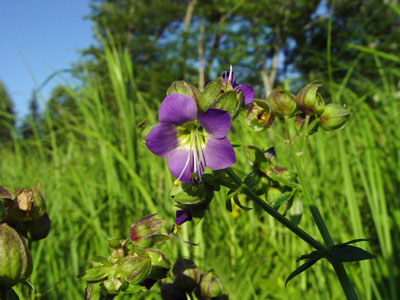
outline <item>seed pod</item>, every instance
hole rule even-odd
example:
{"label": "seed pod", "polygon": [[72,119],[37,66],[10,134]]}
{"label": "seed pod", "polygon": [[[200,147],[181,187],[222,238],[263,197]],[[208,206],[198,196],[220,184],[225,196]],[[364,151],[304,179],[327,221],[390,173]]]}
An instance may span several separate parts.
{"label": "seed pod", "polygon": [[160,251],[155,249],[147,249],[146,252],[150,257],[151,258],[151,262],[152,268],[149,277],[150,278],[159,280],[160,279],[167,277],[168,271],[170,270],[170,266],[171,264],[167,257]]}
{"label": "seed pod", "polygon": [[321,114],[320,119],[320,126],[325,130],[330,131],[343,128],[347,122],[350,116],[350,112],[344,107],[338,104],[330,104],[326,105],[323,113]]}
{"label": "seed pod", "polygon": [[214,271],[210,271],[207,273],[202,275],[200,285],[200,291],[201,297],[205,298],[206,299],[217,297],[219,297],[223,295],[223,288],[221,283]]}
{"label": "seed pod", "polygon": [[0,225],[0,288],[9,288],[18,283],[28,278],[32,271],[32,260],[31,255],[20,235],[11,227],[8,224],[4,223]]}
{"label": "seed pod", "polygon": [[200,280],[200,276],[199,272],[195,263],[190,260],[185,259],[181,258],[182,259],[178,259],[173,267],[173,271],[172,278],[174,284],[178,287],[186,292],[190,292],[196,287]]}
{"label": "seed pod", "polygon": [[284,87],[279,87],[275,89],[274,89],[268,99],[269,102],[277,115],[283,117],[287,116],[288,117],[293,116],[293,115],[296,111],[297,107],[296,100],[295,96],[289,91],[283,88]]}
{"label": "seed pod", "polygon": [[315,114],[319,115],[323,112],[324,108],[324,102],[321,96],[317,91],[317,89],[322,85],[316,84],[309,84],[301,90],[297,95],[296,99],[299,109],[305,113],[310,115]]}
{"label": "seed pod", "polygon": [[35,187],[31,187],[31,189],[20,189],[14,192],[13,197],[14,200],[9,201],[8,205],[9,209],[9,216],[13,219],[17,221],[31,221],[39,219],[45,212],[46,208],[45,199],[43,193],[39,189]]}
{"label": "seed pod", "polygon": [[264,130],[268,128],[273,124],[275,117],[275,113],[270,103],[263,100],[255,99],[252,103],[250,108],[247,113],[246,122],[252,129],[256,131],[260,131]]}
{"label": "seed pod", "polygon": [[26,227],[28,236],[30,240],[35,241],[43,239],[49,234],[51,227],[51,222],[49,217],[47,213],[44,213],[39,219],[32,221],[30,221],[26,222]]}

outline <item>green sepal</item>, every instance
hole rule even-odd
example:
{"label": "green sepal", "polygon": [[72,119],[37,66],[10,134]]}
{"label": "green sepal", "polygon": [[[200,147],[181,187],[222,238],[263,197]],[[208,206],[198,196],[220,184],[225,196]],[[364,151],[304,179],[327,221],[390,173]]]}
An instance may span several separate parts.
{"label": "green sepal", "polygon": [[104,281],[100,283],[100,288],[103,290],[104,294],[111,295],[116,295],[127,286],[130,285],[126,282],[123,282],[119,279],[117,278],[113,278],[115,279],[109,279]]}
{"label": "green sepal", "polygon": [[111,266],[111,264],[107,258],[100,256],[96,255],[91,262],[91,263],[93,267],[104,266]]}
{"label": "green sepal", "polygon": [[142,281],[148,277],[151,272],[151,261],[150,257],[147,253],[141,252],[143,253],[137,253],[136,256],[128,256],[123,258],[114,266],[109,274],[109,278],[121,278],[129,282],[129,284],[136,284]]}
{"label": "green sepal", "polygon": [[166,94],[168,95],[173,94],[179,94],[186,95],[190,97],[195,100],[196,100],[196,95],[192,88],[190,84],[189,84],[184,81],[180,80],[181,81],[174,81],[168,89]]}
{"label": "green sepal", "polygon": [[135,245],[143,249],[152,248],[150,247],[158,246],[162,244],[171,238],[169,235],[165,234],[157,233],[159,234],[155,234],[145,239],[142,239],[132,243],[136,244]]}
{"label": "green sepal", "polygon": [[189,86],[192,90],[194,95],[194,100],[195,98],[196,103],[199,103],[201,95],[201,94],[200,90],[196,87],[190,84],[188,84]]}
{"label": "green sepal", "polygon": [[102,295],[100,285],[96,283],[89,283],[86,289],[86,299],[91,300],[97,300],[104,299],[104,294],[102,298]]}
{"label": "green sepal", "polygon": [[227,111],[230,115],[232,119],[237,115],[237,112],[240,107],[240,99],[241,98],[237,97],[237,93],[236,90],[232,90],[224,92],[220,97],[219,95],[219,97],[213,106],[213,108],[221,109]]}
{"label": "green sepal", "polygon": [[143,287],[136,284],[129,284],[127,287],[122,290],[122,293],[127,294],[133,294],[138,292],[144,289]]}
{"label": "green sepal", "polygon": [[112,266],[104,265],[100,266],[97,266],[86,269],[83,273],[79,274],[77,277],[83,280],[90,282],[94,282],[103,280],[103,279],[107,278],[108,275],[112,268]]}
{"label": "green sepal", "polygon": [[349,245],[335,245],[330,249],[329,254],[332,259],[336,261],[343,262],[350,262],[359,261],[376,258],[376,256],[358,247],[353,246]]}
{"label": "green sepal", "polygon": [[200,208],[207,208],[212,199],[214,194],[214,190],[213,186],[207,183],[208,180],[213,182],[214,185],[220,184],[214,180],[211,174],[207,176],[207,181],[203,181],[197,184],[187,183],[180,183],[173,186],[170,193],[171,197],[175,200],[175,206],[182,209],[191,209],[199,207]]}
{"label": "green sepal", "polygon": [[165,220],[161,219],[153,219],[153,217],[157,214],[151,214],[153,215],[149,215],[144,218],[140,220],[130,227],[130,239],[134,242],[138,242],[139,240],[143,240],[147,239],[152,236],[159,233],[165,223]]}
{"label": "green sepal", "polygon": [[200,187],[195,187],[190,183],[182,183],[177,186],[173,186],[170,193],[171,198],[175,201],[175,206],[180,207],[178,208],[185,209],[190,208],[202,205],[206,198],[205,191]]}
{"label": "green sepal", "polygon": [[285,287],[286,287],[288,282],[296,276],[305,271],[315,264],[318,261],[312,260],[308,260],[289,275],[285,282]]}
{"label": "green sepal", "polygon": [[207,84],[207,85],[204,90],[201,94],[199,104],[200,109],[203,111],[207,111],[217,99],[221,92],[222,81],[223,81],[222,77],[220,77],[216,79]]}

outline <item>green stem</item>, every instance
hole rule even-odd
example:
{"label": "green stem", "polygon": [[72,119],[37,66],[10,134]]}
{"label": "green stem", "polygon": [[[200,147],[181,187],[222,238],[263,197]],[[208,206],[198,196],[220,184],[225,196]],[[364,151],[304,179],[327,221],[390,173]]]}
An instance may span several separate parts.
{"label": "green stem", "polygon": [[326,248],[325,247],[304,231],[292,222],[286,218],[274,209],[258,196],[250,187],[243,183],[239,176],[230,168],[227,168],[226,171],[230,178],[237,184],[241,186],[241,190],[252,200],[258,205],[266,212],[290,230],[307,243],[314,248],[318,250],[322,250]]}
{"label": "green stem", "polygon": [[[291,137],[295,136],[292,133],[292,129],[289,123],[289,119],[285,118],[285,127],[287,135],[289,139],[291,154],[298,174],[299,182],[302,187],[304,198],[308,207],[309,207],[313,218],[327,247],[329,248],[335,245],[326,225],[323,220],[321,215],[317,207],[313,203],[312,199],[311,194],[308,188],[303,170],[301,166],[300,157],[296,153],[294,142]],[[343,290],[348,300],[357,300],[358,298],[353,287],[351,282],[342,263],[336,261],[330,260],[330,262],[334,268]]]}

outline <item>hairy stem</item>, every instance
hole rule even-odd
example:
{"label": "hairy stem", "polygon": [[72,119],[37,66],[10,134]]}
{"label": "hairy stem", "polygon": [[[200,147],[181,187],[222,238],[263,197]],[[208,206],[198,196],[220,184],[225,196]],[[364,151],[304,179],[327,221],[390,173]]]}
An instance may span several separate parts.
{"label": "hairy stem", "polygon": [[237,184],[241,186],[241,190],[252,200],[266,212],[290,230],[307,243],[314,248],[318,250],[322,250],[326,248],[312,237],[295,224],[286,218],[278,212],[258,196],[250,187],[243,183],[239,176],[230,168],[227,168],[226,171],[230,178]]}

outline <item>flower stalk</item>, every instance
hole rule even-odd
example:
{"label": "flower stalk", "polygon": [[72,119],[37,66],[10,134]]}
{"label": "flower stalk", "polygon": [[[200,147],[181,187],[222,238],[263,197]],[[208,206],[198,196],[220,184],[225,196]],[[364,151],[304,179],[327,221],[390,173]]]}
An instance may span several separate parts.
{"label": "flower stalk", "polygon": [[226,171],[230,178],[237,184],[241,186],[241,190],[262,209],[278,221],[311,246],[317,250],[322,250],[326,249],[324,246],[308,234],[295,224],[285,217],[278,212],[258,196],[248,185],[244,184],[240,178],[231,168],[227,168]]}
{"label": "flower stalk", "polygon": [[[323,220],[318,208],[314,205],[312,199],[301,164],[300,157],[296,152],[295,142],[292,127],[289,119],[285,117],[284,121],[287,137],[289,141],[291,154],[297,171],[299,182],[302,187],[304,198],[306,200],[306,204],[310,209],[313,218],[327,247],[330,248],[335,245],[326,225]],[[357,300],[358,298],[356,294],[352,284],[348,276],[344,267],[343,263],[331,260],[330,261],[335,271],[344,292],[347,300]],[[305,127],[303,130],[307,131],[308,124],[309,118],[306,119]],[[303,143],[301,146],[304,147]]]}

